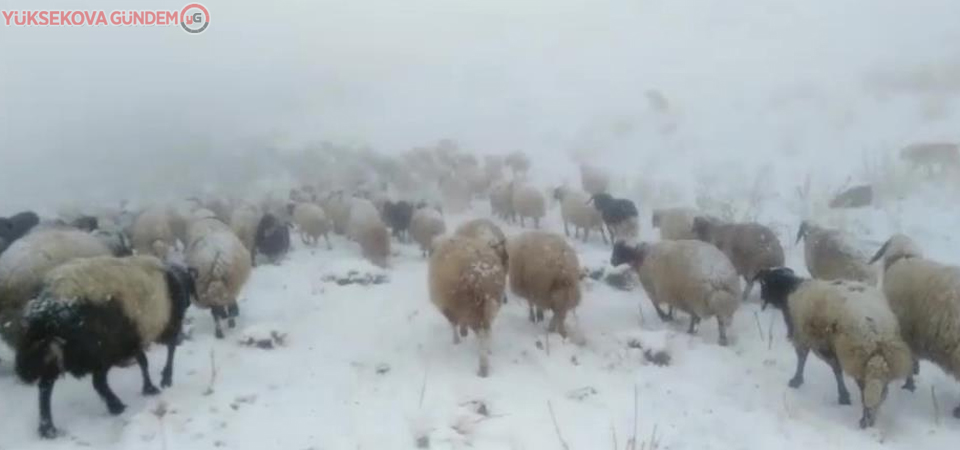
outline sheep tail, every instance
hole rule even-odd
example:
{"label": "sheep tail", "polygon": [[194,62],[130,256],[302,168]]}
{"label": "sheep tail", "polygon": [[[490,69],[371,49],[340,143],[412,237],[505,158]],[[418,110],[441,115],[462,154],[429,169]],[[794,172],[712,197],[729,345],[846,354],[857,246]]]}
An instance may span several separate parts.
{"label": "sheep tail", "polygon": [[889,376],[890,368],[883,356],[879,353],[871,356],[866,365],[865,378],[863,385],[863,391],[862,398],[864,407],[870,409],[877,408],[883,400],[883,391]]}

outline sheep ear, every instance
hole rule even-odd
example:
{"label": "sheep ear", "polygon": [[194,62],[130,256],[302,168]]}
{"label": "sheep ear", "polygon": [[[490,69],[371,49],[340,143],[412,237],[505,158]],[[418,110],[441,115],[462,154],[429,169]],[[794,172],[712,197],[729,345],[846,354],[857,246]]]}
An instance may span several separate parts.
{"label": "sheep ear", "polygon": [[873,256],[869,262],[869,264],[873,264],[879,260],[886,252],[889,246],[892,238],[887,240],[874,256]]}

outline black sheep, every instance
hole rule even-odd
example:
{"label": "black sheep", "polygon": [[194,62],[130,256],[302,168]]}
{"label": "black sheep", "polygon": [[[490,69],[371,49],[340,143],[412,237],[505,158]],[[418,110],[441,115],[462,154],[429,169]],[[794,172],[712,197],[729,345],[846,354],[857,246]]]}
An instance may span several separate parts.
{"label": "black sheep", "polygon": [[26,306],[22,320],[25,333],[17,344],[16,373],[25,384],[39,382],[40,435],[45,438],[54,438],[58,433],[51,416],[51,397],[55,381],[66,372],[78,378],[92,373],[94,388],[106,404],[111,415],[119,415],[126,407],[108,385],[107,374],[111,368],[135,359],[141,370],[143,395],[155,395],[160,392],[150,379],[148,363],[144,349],[155,341],[167,347],[167,360],[162,373],[161,387],[172,386],[174,352],[180,337],[184,315],[196,294],[195,273],[179,266],[164,265],[154,257],[132,257],[128,258],[96,257],[79,259],[59,267],[49,274],[40,295]]}
{"label": "black sheep", "polygon": [[620,237],[614,231],[617,227],[626,222],[631,220],[636,221],[639,215],[637,207],[631,200],[625,199],[617,199],[606,193],[592,195],[590,201],[601,214],[603,220],[607,227],[609,233],[616,238]]}
{"label": "black sheep", "polygon": [[401,200],[397,202],[386,201],[383,206],[383,211],[382,216],[387,225],[391,228],[393,236],[402,242],[406,241],[407,233],[414,210],[414,206],[409,202]]}
{"label": "black sheep", "polygon": [[0,218],[0,254],[14,242],[25,235],[39,223],[39,216],[35,213],[31,211],[24,211],[16,214],[7,218]]}
{"label": "black sheep", "polygon": [[290,245],[290,232],[289,228],[292,224],[286,223],[271,213],[267,213],[261,219],[256,230],[255,241],[255,249],[251,254],[255,264],[256,252],[258,252],[264,255],[275,263],[289,251]]}

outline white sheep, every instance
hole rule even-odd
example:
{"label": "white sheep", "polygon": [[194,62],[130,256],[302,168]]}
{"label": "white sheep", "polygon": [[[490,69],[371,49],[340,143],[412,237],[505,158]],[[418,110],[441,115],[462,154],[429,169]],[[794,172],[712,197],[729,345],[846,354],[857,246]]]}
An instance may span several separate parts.
{"label": "white sheep", "polygon": [[564,223],[564,234],[569,237],[569,223],[575,227],[574,238],[578,237],[582,229],[583,235],[583,242],[587,242],[591,228],[599,230],[604,242],[608,242],[601,213],[595,208],[588,204],[591,198],[586,192],[574,190],[564,187],[559,187],[554,190],[554,198],[560,202],[561,217]]}
{"label": "white sheep", "polygon": [[342,191],[338,191],[328,195],[320,204],[333,223],[335,233],[339,235],[344,235],[347,233],[350,219],[350,203],[344,197]]}
{"label": "white sheep", "polygon": [[[891,237],[876,254],[871,262],[883,259],[885,268],[882,287],[894,313],[898,317],[903,338],[912,349],[916,358],[931,361],[956,379],[960,379],[960,267],[939,263],[923,257],[922,251],[909,237],[899,234]],[[905,389],[913,390],[915,385],[912,375],[904,385]],[[954,417],[960,418],[960,405],[953,410]],[[914,374],[918,373],[919,365],[914,361]]]}
{"label": "white sheep", "polygon": [[591,196],[598,194],[607,192],[610,182],[610,175],[601,169],[587,164],[581,164],[580,169],[581,185],[583,190]]}
{"label": "white sheep", "polygon": [[446,225],[443,217],[438,210],[428,207],[421,207],[414,212],[410,222],[409,233],[413,240],[418,243],[423,256],[427,256],[432,251],[434,239],[446,232]]}
{"label": "white sheep", "polygon": [[804,239],[804,252],[806,265],[811,276],[816,279],[827,280],[843,280],[860,281],[870,285],[877,285],[877,273],[870,266],[866,255],[849,243],[849,239],[838,230],[820,227],[808,221],[802,221],[797,236],[797,243]]}
{"label": "white sheep", "polygon": [[[727,330],[739,305],[740,287],[737,272],[727,257],[714,246],[696,240],[681,240],[639,244],[615,243],[610,264],[617,266],[626,263],[630,264],[638,274],[641,282],[659,317],[664,321],[671,320],[674,306],[690,315],[689,333],[694,333],[701,319],[716,317],[719,331],[719,343],[722,347],[728,344]],[[670,305],[670,313],[665,313],[660,307],[661,302]]]}
{"label": "white sheep", "polygon": [[44,276],[51,270],[63,263],[76,258],[111,255],[111,250],[103,241],[88,233],[72,228],[49,227],[35,229],[24,237],[14,242],[0,257],[0,335],[10,346],[16,346],[20,336],[20,318],[24,305],[39,293]]}
{"label": "white sheep", "polygon": [[694,208],[675,207],[677,208],[669,208],[653,209],[651,223],[653,228],[660,230],[660,236],[662,240],[681,240],[698,239],[693,230],[694,221],[698,213]]}
{"label": "white sheep", "polygon": [[507,181],[502,180],[492,185],[489,197],[491,211],[494,215],[502,220],[514,221],[516,216],[513,204],[513,196],[511,183]]}
{"label": "white sheep", "polygon": [[776,235],[770,228],[754,222],[742,223],[726,223],[716,218],[704,216],[699,216],[694,219],[693,231],[701,241],[711,243],[716,246],[730,259],[737,271],[745,279],[746,287],[743,291],[743,300],[747,299],[753,287],[756,274],[763,269],[779,267],[783,266],[785,259],[783,248]]}
{"label": "white sheep", "polygon": [[510,288],[513,293],[527,300],[529,304],[529,318],[531,322],[543,321],[543,310],[548,309],[553,311],[553,316],[548,328],[549,332],[558,332],[561,336],[566,337],[565,318],[568,312],[574,310],[581,302],[581,293],[579,284],[580,272],[579,260],[575,251],[562,236],[544,231],[527,231],[511,238],[508,242]]}
{"label": "white sheep", "polygon": [[877,289],[859,282],[843,280],[829,281],[801,279],[788,268],[764,269],[756,276],[761,284],[761,296],[765,306],[772,304],[783,312],[789,336],[795,347],[798,359],[796,373],[789,383],[790,387],[797,388],[803,384],[805,363],[810,350],[833,368],[838,388],[838,402],[844,405],[850,404],[850,396],[843,380],[843,372],[855,379],[861,391],[863,411],[860,423],[861,428],[873,427],[880,406],[887,396],[889,382],[906,377],[911,373],[912,359],[911,350],[901,336],[897,318],[891,310],[884,295]]}
{"label": "white sheep", "polygon": [[20,379],[27,383],[39,382],[40,435],[45,438],[54,438],[58,433],[51,416],[51,397],[55,381],[66,372],[78,377],[92,373],[94,388],[105,402],[111,415],[119,415],[126,407],[108,386],[107,375],[111,367],[135,358],[141,369],[143,395],[156,395],[160,392],[150,379],[148,363],[144,350],[154,341],[167,346],[167,360],[162,373],[161,387],[171,387],[174,352],[180,337],[184,314],[196,292],[192,274],[180,266],[166,266],[154,256],[138,256],[122,258],[101,256],[75,259],[54,269],[45,276],[41,293],[25,307],[23,318],[23,336],[17,347],[16,371]]}
{"label": "white sheep", "polygon": [[252,256],[255,251],[257,227],[263,215],[256,206],[246,205],[237,208],[232,212],[229,223],[230,227],[251,254]]}
{"label": "white sheep", "polygon": [[136,218],[132,227],[130,238],[135,252],[141,255],[153,255],[161,259],[166,259],[171,251],[175,249],[178,239],[184,239],[185,229],[185,220],[181,218],[170,209],[164,206],[155,206],[142,211]]}
{"label": "white sheep", "polygon": [[500,299],[504,296],[506,271],[501,263],[499,255],[484,241],[463,236],[452,236],[440,239],[429,261],[428,273],[430,299],[433,303],[450,323],[453,331],[453,343],[459,345],[461,336],[465,337],[469,329],[474,332],[479,342],[479,365],[478,376],[488,377],[489,369],[490,337],[491,327],[500,306]]}
{"label": "white sheep", "polygon": [[324,211],[320,206],[310,203],[299,203],[293,206],[293,219],[299,230],[303,243],[310,245],[316,245],[320,236],[324,237],[328,249],[332,248],[329,238],[329,233],[332,228],[332,223],[327,217]]}
{"label": "white sheep", "polygon": [[524,219],[527,218],[534,220],[534,228],[539,228],[541,219],[545,216],[546,210],[546,202],[544,196],[540,191],[533,187],[528,185],[514,185],[513,189],[512,200],[515,212],[519,218],[521,226],[525,226]]}
{"label": "white sheep", "polygon": [[186,260],[189,267],[197,272],[196,278],[198,295],[196,305],[204,309],[210,309],[214,320],[216,338],[223,338],[224,334],[221,325],[221,319],[227,319],[230,328],[235,328],[235,318],[239,315],[238,296],[250,275],[252,263],[252,257],[244,245],[229,227],[215,218],[198,220],[190,224],[188,232],[190,241],[186,249]]}
{"label": "white sheep", "polygon": [[499,256],[504,267],[508,267],[507,239],[501,228],[491,221],[487,219],[479,218],[462,223],[454,232],[455,235],[477,239],[487,243]]}
{"label": "white sheep", "polygon": [[373,203],[365,199],[354,198],[351,202],[349,218],[349,230],[350,238],[360,244],[362,256],[379,267],[389,267],[388,259],[390,255],[390,233]]}

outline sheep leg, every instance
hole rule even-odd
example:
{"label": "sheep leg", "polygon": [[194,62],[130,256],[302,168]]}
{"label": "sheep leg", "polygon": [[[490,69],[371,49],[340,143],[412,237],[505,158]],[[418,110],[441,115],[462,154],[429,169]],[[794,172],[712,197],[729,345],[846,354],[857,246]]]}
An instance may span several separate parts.
{"label": "sheep leg", "polygon": [[845,385],[843,378],[842,368],[835,354],[833,355],[828,362],[833,370],[836,380],[838,388],[838,401],[840,405],[851,405],[850,395]]}
{"label": "sheep leg", "polygon": [[239,316],[239,308],[236,300],[226,307],[226,314],[228,325],[228,327],[232,329],[236,327],[236,322],[235,318]]}
{"label": "sheep leg", "polygon": [[51,439],[56,437],[59,433],[53,423],[51,412],[51,400],[53,388],[57,378],[57,374],[45,374],[41,379],[39,383],[39,404],[40,418],[39,433],[43,439]]}
{"label": "sheep leg", "polygon": [[211,313],[213,317],[215,326],[215,336],[219,339],[223,339],[224,335],[220,321],[221,317],[226,315],[221,312],[221,307],[211,307]]}
{"label": "sheep leg", "polygon": [[303,232],[301,232],[300,235],[301,240],[304,245],[308,245],[309,243],[309,237]]}
{"label": "sheep leg", "polygon": [[806,361],[809,354],[809,349],[797,346],[795,347],[797,358],[797,365],[795,374],[788,384],[790,388],[799,388],[804,382],[804,370]]}
{"label": "sheep leg", "polygon": [[536,308],[536,321],[537,323],[545,321],[544,320],[544,309],[538,306]]}
{"label": "sheep leg", "polygon": [[548,332],[557,332],[562,337],[567,338],[567,332],[565,326],[565,322],[566,310],[556,310],[554,313],[550,323],[548,327]]}
{"label": "sheep leg", "polygon": [[478,337],[479,357],[479,365],[478,376],[485,379],[489,374],[490,335],[489,329],[480,329],[476,331],[477,339]]}
{"label": "sheep leg", "polygon": [[696,328],[700,321],[700,319],[698,316],[691,314],[690,319],[690,321],[688,329],[688,334],[695,334],[696,332]]}
{"label": "sheep leg", "polygon": [[330,241],[328,233],[324,233],[324,238],[326,242],[327,248],[328,250],[332,250],[332,246]]}
{"label": "sheep leg", "polygon": [[164,368],[162,372],[161,387],[167,388],[172,386],[173,364],[176,345],[175,343],[172,343],[167,346],[168,351],[167,358]]}
{"label": "sheep leg", "polygon": [[664,322],[671,321],[673,319],[672,314],[672,305],[670,314],[665,313],[661,308],[658,302],[652,301],[653,305],[659,318]]}
{"label": "sheep leg", "polygon": [[753,288],[754,282],[752,278],[745,278],[746,282],[746,286],[743,293],[742,297],[742,301],[746,301],[749,297],[750,294]]}
{"label": "sheep leg", "polygon": [[589,228],[585,228],[587,227],[583,228],[584,231],[583,240],[584,243],[588,242],[589,236]]}
{"label": "sheep leg", "polygon": [[915,358],[913,360],[913,370],[911,375],[907,377],[905,383],[902,387],[902,389],[908,390],[912,392],[916,390],[915,381],[915,375],[919,375],[919,360]]}
{"label": "sheep leg", "polygon": [[721,346],[728,346],[728,340],[726,330],[726,325],[724,321],[718,316],[717,320],[718,322],[719,337],[718,344]]}
{"label": "sheep leg", "polygon": [[113,415],[119,415],[123,413],[126,407],[114,393],[110,388],[107,381],[107,370],[98,371],[93,373],[93,387],[106,404],[109,412]]}
{"label": "sheep leg", "polygon": [[535,315],[534,306],[533,304],[528,302],[529,312],[529,314],[528,318],[531,323],[536,323],[536,319]]}
{"label": "sheep leg", "polygon": [[[564,228],[565,236],[568,237],[570,236],[568,226],[568,224],[566,220],[564,220]],[[575,226],[575,236],[573,237],[576,237],[577,228]]]}
{"label": "sheep leg", "polygon": [[143,381],[142,393],[146,396],[158,395],[161,391],[154,385],[150,377],[148,361],[143,351],[139,351],[136,356],[136,360],[140,368]]}
{"label": "sheep leg", "polygon": [[457,324],[451,321],[451,325],[453,337],[453,344],[455,345],[459,345],[461,341],[460,335],[458,329]]}

